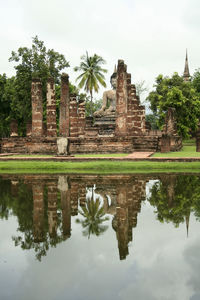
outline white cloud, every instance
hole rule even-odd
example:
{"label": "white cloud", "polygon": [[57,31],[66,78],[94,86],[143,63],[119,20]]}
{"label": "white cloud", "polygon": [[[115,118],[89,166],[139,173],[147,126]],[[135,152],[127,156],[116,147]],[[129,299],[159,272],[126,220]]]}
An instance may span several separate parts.
{"label": "white cloud", "polygon": [[73,67],[79,64],[81,55],[87,50],[92,54],[97,53],[106,59],[109,72],[106,78],[109,86],[109,78],[118,59],[124,59],[132,76],[133,83],[143,78],[151,87],[155,78],[158,74],[171,75],[174,71],[183,72],[185,55],[185,49],[188,48],[190,70],[192,74],[200,65],[199,54],[199,12],[200,4],[198,0],[178,0],[174,1],[144,0],[109,0],[96,1],[92,0],[76,0],[40,1],[10,0],[5,2],[1,0],[0,26],[6,29],[0,35],[1,42],[0,57],[1,73],[5,72],[9,75],[14,73],[13,65],[7,61],[12,50],[17,50],[19,46],[31,46],[31,37],[37,35],[45,42],[48,48],[53,48],[66,56],[70,62],[71,68],[67,70],[73,83],[77,75],[73,71]]}

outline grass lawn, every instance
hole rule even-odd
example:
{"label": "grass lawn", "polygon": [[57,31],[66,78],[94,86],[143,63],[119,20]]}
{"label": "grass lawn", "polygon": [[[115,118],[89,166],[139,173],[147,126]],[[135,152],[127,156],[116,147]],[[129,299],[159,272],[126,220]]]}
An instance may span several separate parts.
{"label": "grass lawn", "polygon": [[196,146],[192,145],[187,145],[185,144],[181,150],[181,151],[174,152],[162,153],[158,152],[153,155],[153,157],[200,157],[200,152],[196,152]]}
{"label": "grass lawn", "polygon": [[199,172],[200,174],[200,162],[158,162],[140,161],[136,162],[126,161],[107,161],[104,160],[100,161],[74,162],[36,161],[0,161],[0,173],[81,173],[110,174],[119,173],[123,174],[128,173],[149,173],[172,172],[192,172],[190,173]]}

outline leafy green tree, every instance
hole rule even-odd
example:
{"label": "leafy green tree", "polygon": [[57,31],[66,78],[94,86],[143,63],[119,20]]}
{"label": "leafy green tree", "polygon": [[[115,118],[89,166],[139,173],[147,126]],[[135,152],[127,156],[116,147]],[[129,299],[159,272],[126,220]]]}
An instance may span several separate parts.
{"label": "leafy green tree", "polygon": [[15,90],[14,85],[15,81],[15,77],[7,78],[6,74],[2,74],[4,75],[0,75],[0,136],[3,137],[8,136],[9,134],[9,127],[10,119],[12,118],[11,103],[15,96]]}
{"label": "leafy green tree", "polygon": [[39,40],[36,35],[32,40],[32,48],[20,47],[17,52],[13,51],[9,60],[18,63],[15,67],[16,71],[16,75],[14,87],[15,89],[15,96],[12,100],[11,105],[11,109],[13,113],[15,118],[24,124],[31,118],[31,83],[32,79],[37,77],[41,79],[43,86],[43,92],[44,104],[45,106],[46,92],[46,84],[48,77],[52,76],[57,84],[61,83],[60,82],[60,76],[61,72],[64,68],[69,67],[69,63],[65,59],[64,55],[57,52],[52,49],[47,50],[44,44],[44,42]]}
{"label": "leafy green tree", "polygon": [[144,92],[148,92],[148,88],[145,83],[145,80],[141,80],[137,82],[136,81],[135,87],[136,85],[136,94],[140,97]]}
{"label": "leafy green tree", "polygon": [[192,82],[193,86],[200,95],[200,68],[198,69],[197,69],[192,77]]}
{"label": "leafy green tree", "polygon": [[105,64],[105,60],[102,57],[95,54],[93,56],[89,56],[87,51],[85,55],[81,56],[81,64],[73,69],[76,71],[82,72],[81,73],[77,78],[76,80],[79,81],[78,87],[82,89],[84,86],[84,90],[88,93],[90,93],[91,107],[91,116],[92,114],[92,107],[93,95],[93,91],[98,92],[99,88],[99,84],[105,87],[106,87],[105,78],[103,73],[106,73],[107,71],[106,69],[102,68],[102,65]]}
{"label": "leafy green tree", "polygon": [[147,114],[146,116],[146,120],[149,124],[150,123],[152,131],[153,130],[155,130],[159,129],[158,125],[156,124],[158,124],[158,120],[156,116],[153,114]]}
{"label": "leafy green tree", "polygon": [[[91,116],[89,115],[92,114],[92,116],[94,112],[98,110],[100,110],[101,106],[102,108],[102,104],[103,100],[102,99],[96,100],[95,101],[91,103],[91,102],[88,98],[87,96],[85,99],[85,105],[86,117],[87,117]],[[92,109],[92,113],[91,113],[91,109]]]}
{"label": "leafy green tree", "polygon": [[200,177],[192,175],[172,175],[168,176],[164,175],[166,176],[161,176],[160,181],[155,183],[152,188],[150,196],[148,200],[156,209],[157,219],[161,222],[172,222],[178,228],[179,224],[185,222],[186,219],[192,211],[197,218],[200,222]]}
{"label": "leafy green tree", "polygon": [[200,115],[200,100],[199,95],[197,91],[194,87],[192,82],[184,82],[183,78],[176,73],[174,73],[172,77],[163,77],[163,75],[159,75],[156,79],[156,82],[154,86],[155,90],[151,91],[147,99],[150,103],[150,107],[153,112],[158,119],[158,124],[161,129],[163,125],[165,118],[166,113],[169,107],[175,108],[176,112],[177,126],[178,133],[184,138],[189,136],[190,132],[194,132],[196,130],[198,122]]}

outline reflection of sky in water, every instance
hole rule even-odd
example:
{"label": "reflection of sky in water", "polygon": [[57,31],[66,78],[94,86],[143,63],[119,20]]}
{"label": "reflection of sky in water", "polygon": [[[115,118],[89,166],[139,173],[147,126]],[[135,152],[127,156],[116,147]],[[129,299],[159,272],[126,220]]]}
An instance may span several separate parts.
{"label": "reflection of sky in water", "polygon": [[[129,254],[125,260],[120,261],[117,244],[116,234],[110,225],[108,230],[100,237],[92,236],[89,240],[81,235],[81,225],[75,223],[76,216],[72,218],[72,227],[71,238],[49,250],[47,255],[40,263],[35,258],[33,250],[23,252],[20,247],[15,247],[11,237],[15,234],[15,229],[17,225],[15,217],[10,217],[8,221],[0,221],[1,226],[0,237],[1,242],[0,247],[0,291],[1,299],[60,299],[98,299],[142,299],[161,299],[174,300],[199,299],[200,291],[199,278],[200,262],[199,258],[200,248],[200,223],[191,215],[190,221],[189,238],[186,237],[186,225],[181,223],[179,228],[174,228],[173,224],[161,224],[155,218],[154,209],[145,201],[138,216],[137,228],[133,228],[133,240],[129,247]],[[111,223],[112,215],[109,222]]]}

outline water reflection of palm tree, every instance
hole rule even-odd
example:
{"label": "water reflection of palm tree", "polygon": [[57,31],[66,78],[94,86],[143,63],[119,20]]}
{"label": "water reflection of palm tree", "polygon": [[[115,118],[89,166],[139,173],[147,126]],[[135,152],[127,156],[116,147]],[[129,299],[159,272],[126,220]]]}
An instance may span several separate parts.
{"label": "water reflection of palm tree", "polygon": [[97,236],[101,235],[103,233],[107,230],[108,226],[102,224],[104,221],[109,220],[109,217],[103,217],[105,216],[104,207],[100,205],[100,200],[98,199],[94,200],[94,195],[92,190],[92,195],[91,199],[88,199],[85,205],[86,206],[83,206],[79,212],[84,218],[83,220],[79,219],[76,219],[76,222],[81,224],[83,228],[84,228],[83,233],[84,236],[88,236],[88,238],[90,238],[90,234],[94,234]]}

